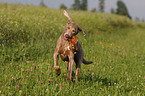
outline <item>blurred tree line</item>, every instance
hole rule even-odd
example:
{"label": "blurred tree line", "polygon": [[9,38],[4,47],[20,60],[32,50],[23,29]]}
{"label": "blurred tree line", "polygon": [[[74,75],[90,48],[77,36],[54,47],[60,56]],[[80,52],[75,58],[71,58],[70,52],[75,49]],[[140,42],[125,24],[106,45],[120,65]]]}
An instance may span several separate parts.
{"label": "blurred tree line", "polygon": [[[127,7],[123,1],[122,0],[118,0],[117,3],[117,9],[113,9],[113,8],[110,10],[112,14],[116,14],[126,16],[131,19],[133,18],[129,15],[129,13]],[[74,10],[82,10],[87,11],[88,9],[88,0],[74,0],[74,4],[72,4],[71,9]],[[99,12],[103,13],[105,8],[105,0],[99,0],[99,4],[97,6],[99,7],[98,12]],[[60,7],[60,9],[67,9],[67,7],[63,4],[61,4]],[[94,8],[90,11],[92,12],[96,12],[97,11],[96,8]]]}
{"label": "blurred tree line", "polygon": [[[116,9],[112,8],[111,7],[110,13],[115,14],[116,14],[128,17],[128,18],[132,19],[132,18],[129,13],[127,7],[123,1],[124,0],[118,0],[116,4],[117,6],[117,8]],[[70,9],[73,10],[77,10],[75,11],[79,10],[88,11],[88,0],[74,0],[74,4],[72,4]],[[94,8],[91,10],[89,11],[94,12],[98,12],[102,13],[105,12],[105,0],[97,0],[99,1],[98,5],[95,5],[99,8],[98,9],[97,11],[96,8]],[[62,9],[68,9],[67,6],[66,6],[63,4],[61,4],[59,8]],[[45,1],[41,0],[40,5],[40,6],[45,7],[47,7],[44,2]],[[137,16],[135,19],[135,21],[140,21],[145,22],[144,19],[140,20]]]}

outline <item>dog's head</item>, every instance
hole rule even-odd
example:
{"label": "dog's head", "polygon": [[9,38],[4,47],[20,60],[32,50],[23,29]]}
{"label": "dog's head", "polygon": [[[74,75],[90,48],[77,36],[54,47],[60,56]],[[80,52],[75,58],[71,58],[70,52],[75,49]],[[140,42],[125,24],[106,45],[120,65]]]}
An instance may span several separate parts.
{"label": "dog's head", "polygon": [[78,26],[78,24],[74,23],[71,19],[66,11],[64,9],[64,14],[68,19],[68,21],[64,31],[64,39],[67,40],[70,38],[72,38],[72,36],[74,36],[78,34],[79,32],[83,32],[83,33],[85,37],[85,30]]}

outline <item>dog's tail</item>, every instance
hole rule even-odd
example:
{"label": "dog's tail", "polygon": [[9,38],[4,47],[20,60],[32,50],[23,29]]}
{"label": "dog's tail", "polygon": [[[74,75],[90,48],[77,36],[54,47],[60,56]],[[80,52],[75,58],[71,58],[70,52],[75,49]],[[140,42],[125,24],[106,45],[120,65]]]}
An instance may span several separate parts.
{"label": "dog's tail", "polygon": [[87,65],[93,63],[92,61],[88,61],[83,58],[83,63]]}

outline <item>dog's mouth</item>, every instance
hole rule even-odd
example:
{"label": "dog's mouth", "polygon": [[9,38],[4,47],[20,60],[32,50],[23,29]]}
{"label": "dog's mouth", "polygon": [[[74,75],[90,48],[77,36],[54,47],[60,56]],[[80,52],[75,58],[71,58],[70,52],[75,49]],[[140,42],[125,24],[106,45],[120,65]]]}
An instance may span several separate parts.
{"label": "dog's mouth", "polygon": [[70,35],[66,33],[65,35],[64,33],[64,39],[67,40],[71,38],[71,36]]}

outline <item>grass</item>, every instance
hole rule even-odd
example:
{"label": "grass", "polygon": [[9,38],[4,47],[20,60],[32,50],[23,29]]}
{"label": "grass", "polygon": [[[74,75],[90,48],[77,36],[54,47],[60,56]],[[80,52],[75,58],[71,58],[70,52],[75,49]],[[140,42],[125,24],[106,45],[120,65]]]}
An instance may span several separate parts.
{"label": "grass", "polygon": [[114,95],[116,96],[121,95],[135,95],[143,96],[145,91],[145,73],[144,69],[145,63],[145,39],[144,41],[145,34],[145,30],[144,23],[138,22],[134,22],[129,19],[125,17],[109,14],[93,13],[89,12],[77,11],[68,11],[72,20],[78,24],[86,30],[86,37],[83,37],[83,33],[79,33],[78,36],[84,50],[86,60],[91,60],[95,63],[87,66],[82,64],[81,74],[79,76],[79,80],[76,84],[73,79],[72,82],[66,82],[65,79],[67,73],[65,63],[59,59],[59,64],[62,72],[60,76],[56,76],[55,71],[53,67],[53,55],[57,40],[61,33],[63,32],[67,19],[63,14],[63,10],[48,9],[40,7],[24,5],[12,5],[0,4],[1,19],[0,28],[0,70],[0,95],[42,95],[70,95],[70,94],[78,96],[79,95],[98,95],[96,96],[109,95],[107,96]]}

